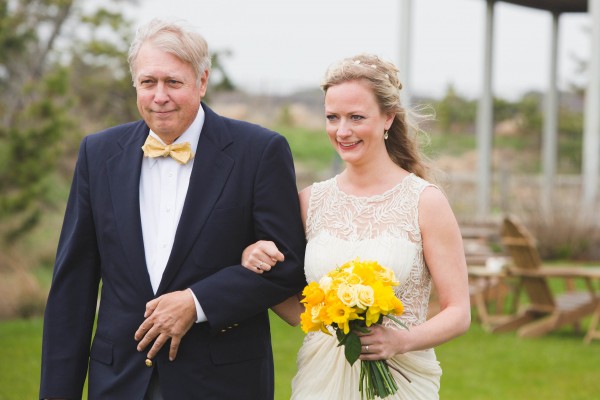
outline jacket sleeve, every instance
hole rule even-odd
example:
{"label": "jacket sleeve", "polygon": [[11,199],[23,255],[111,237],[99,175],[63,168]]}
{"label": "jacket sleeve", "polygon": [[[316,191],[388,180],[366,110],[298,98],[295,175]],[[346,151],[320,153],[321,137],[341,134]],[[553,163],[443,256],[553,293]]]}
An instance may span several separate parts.
{"label": "jacket sleeve", "polygon": [[252,215],[256,238],[274,241],[285,256],[285,261],[279,264],[268,273],[256,274],[238,264],[220,270],[214,274],[191,286],[205,313],[212,332],[215,333],[222,328],[259,313],[301,291],[305,283],[303,268],[305,245],[305,237],[300,215],[300,210],[293,162],[289,145],[282,135],[273,135],[267,144],[260,160],[254,179],[254,185]]}
{"label": "jacket sleeve", "polygon": [[57,251],[52,283],[45,310],[42,355],[40,398],[81,398],[88,365],[90,344],[95,315],[100,277],[100,260],[90,199],[90,190],[86,156],[86,138],[81,144]]}

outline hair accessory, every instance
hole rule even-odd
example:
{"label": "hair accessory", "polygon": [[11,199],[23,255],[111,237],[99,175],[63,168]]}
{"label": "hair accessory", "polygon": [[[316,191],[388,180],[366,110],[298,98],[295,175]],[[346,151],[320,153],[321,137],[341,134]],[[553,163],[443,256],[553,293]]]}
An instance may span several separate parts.
{"label": "hair accessory", "polygon": [[[378,66],[375,64],[363,64],[361,60],[352,60],[352,62],[354,65],[358,65],[363,66],[368,68],[369,67],[374,70],[379,70]],[[388,73],[384,73],[383,75],[386,79],[390,80],[390,76]],[[403,88],[402,87],[402,86],[403,85],[399,84],[399,89]]]}

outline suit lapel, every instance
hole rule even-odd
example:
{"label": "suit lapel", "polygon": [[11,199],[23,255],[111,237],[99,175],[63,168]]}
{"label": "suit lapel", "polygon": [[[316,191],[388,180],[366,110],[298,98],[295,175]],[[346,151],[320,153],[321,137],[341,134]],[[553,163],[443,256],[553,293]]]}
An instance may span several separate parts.
{"label": "suit lapel", "polygon": [[139,284],[143,293],[149,297],[153,297],[153,292],[148,274],[145,257],[139,205],[139,186],[143,153],[141,148],[148,134],[149,129],[146,124],[141,121],[131,127],[131,132],[125,132],[119,143],[123,150],[107,161],[109,186],[117,228],[124,252],[134,275],[134,281]]}
{"label": "suit lapel", "polygon": [[211,213],[219,197],[233,167],[234,161],[223,150],[232,142],[230,134],[223,123],[223,119],[210,110],[207,106],[203,105],[206,114],[198,145],[188,189],[170,257],[157,292],[157,296],[163,293],[177,273],[187,257],[198,237],[207,219]]}

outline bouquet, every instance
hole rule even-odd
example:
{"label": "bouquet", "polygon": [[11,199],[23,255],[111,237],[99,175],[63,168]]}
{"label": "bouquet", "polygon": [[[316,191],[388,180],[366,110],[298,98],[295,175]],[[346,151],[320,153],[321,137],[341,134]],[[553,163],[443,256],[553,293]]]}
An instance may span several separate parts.
{"label": "bouquet", "polygon": [[[338,347],[343,345],[346,359],[352,366],[358,359],[361,352],[360,340],[355,331],[367,332],[370,325],[382,323],[384,316],[393,320],[401,326],[406,327],[391,314],[398,316],[404,312],[403,304],[395,295],[392,287],[398,285],[393,272],[374,261],[363,261],[355,259],[331,271],[318,282],[309,283],[303,291],[305,310],[301,316],[301,327],[304,332],[321,331],[331,335],[328,326],[334,329],[339,343]],[[374,361],[361,361],[359,388],[361,395],[370,400],[376,397],[384,398],[397,392],[398,388],[385,359]],[[407,379],[405,375],[398,371]]]}

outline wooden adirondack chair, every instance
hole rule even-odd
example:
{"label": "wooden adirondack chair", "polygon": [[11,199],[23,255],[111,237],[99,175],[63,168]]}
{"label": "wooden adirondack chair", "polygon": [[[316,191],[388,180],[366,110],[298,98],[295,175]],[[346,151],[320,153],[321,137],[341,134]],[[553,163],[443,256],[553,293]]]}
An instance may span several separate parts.
{"label": "wooden adirondack chair", "polygon": [[593,315],[589,326],[588,331],[584,339],[585,344],[589,344],[594,339],[600,339],[600,301],[597,306],[596,310]]}
{"label": "wooden adirondack chair", "polygon": [[[507,271],[503,268],[499,269],[491,268],[488,266],[468,266],[469,278],[469,285],[471,306],[475,307],[476,312],[473,316],[473,321],[478,321],[486,331],[493,331],[496,327],[501,325],[513,318],[516,305],[514,300],[517,287],[515,284],[516,279],[508,275]],[[508,300],[512,300],[509,305]]]}
{"label": "wooden adirondack chair", "polygon": [[[517,279],[519,289],[517,294],[524,290],[530,303],[518,308],[518,312],[511,316],[500,321],[489,328],[492,332],[499,332],[515,330],[520,337],[531,337],[540,336],[568,324],[573,324],[578,330],[580,321],[593,313],[597,306],[600,307],[600,297],[595,290],[591,279],[600,279],[600,268],[561,268],[543,267],[536,245],[536,241],[523,225],[511,216],[506,216],[503,222],[502,231],[502,242],[507,252],[512,259],[512,265],[508,268],[509,275]],[[576,290],[572,284],[564,293],[556,295],[552,290],[548,282],[550,278],[559,278],[572,283],[576,280],[584,280],[587,290]]]}

